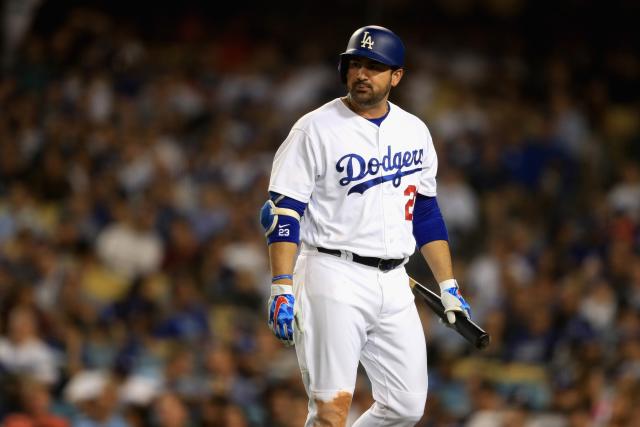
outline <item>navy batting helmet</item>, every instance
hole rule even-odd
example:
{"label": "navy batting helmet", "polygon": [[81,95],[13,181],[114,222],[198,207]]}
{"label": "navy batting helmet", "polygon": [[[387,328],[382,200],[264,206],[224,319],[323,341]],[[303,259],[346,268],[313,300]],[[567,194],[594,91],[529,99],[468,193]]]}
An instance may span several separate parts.
{"label": "navy batting helmet", "polygon": [[340,55],[339,67],[339,72],[343,83],[346,83],[346,77],[349,64],[349,57],[354,56],[365,57],[385,64],[395,69],[400,68],[404,66],[404,56],[405,48],[400,38],[394,33],[385,27],[371,25],[360,28],[353,33],[350,39],[345,52]]}

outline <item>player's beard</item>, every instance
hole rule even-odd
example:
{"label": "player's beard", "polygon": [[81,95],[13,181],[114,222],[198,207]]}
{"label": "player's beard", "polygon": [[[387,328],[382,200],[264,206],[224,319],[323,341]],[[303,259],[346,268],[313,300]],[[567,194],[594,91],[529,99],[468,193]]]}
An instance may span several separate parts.
{"label": "player's beard", "polygon": [[[355,81],[349,89],[349,96],[351,101],[362,107],[371,107],[376,105],[385,100],[389,95],[391,88],[391,79],[383,89],[376,91],[371,84]],[[359,84],[364,84],[369,89],[360,93],[356,88]]]}

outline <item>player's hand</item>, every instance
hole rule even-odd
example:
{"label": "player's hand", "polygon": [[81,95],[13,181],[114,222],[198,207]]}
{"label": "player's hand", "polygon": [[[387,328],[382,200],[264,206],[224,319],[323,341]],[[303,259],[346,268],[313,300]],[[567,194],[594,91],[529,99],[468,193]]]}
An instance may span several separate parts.
{"label": "player's hand", "polygon": [[470,306],[462,296],[459,288],[455,279],[449,279],[440,283],[441,295],[441,299],[444,306],[448,321],[451,324],[455,323],[456,319],[455,312],[461,312],[468,318],[470,318],[471,310]]}
{"label": "player's hand", "polygon": [[275,336],[287,346],[293,346],[293,332],[294,310],[295,297],[292,292],[293,288],[291,285],[281,284],[272,284],[271,289],[271,296],[269,300],[269,315],[268,324]]}

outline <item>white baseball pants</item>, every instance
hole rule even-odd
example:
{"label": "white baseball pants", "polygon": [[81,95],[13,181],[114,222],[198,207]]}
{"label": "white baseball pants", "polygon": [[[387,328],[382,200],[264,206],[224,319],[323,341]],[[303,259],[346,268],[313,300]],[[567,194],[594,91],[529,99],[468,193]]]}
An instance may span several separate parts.
{"label": "white baseball pants", "polygon": [[402,266],[385,273],[375,268],[366,266],[328,254],[319,253],[314,249],[304,249],[298,258],[294,273],[294,289],[299,323],[294,330],[295,345],[303,380],[309,399],[309,411],[306,426],[314,426],[317,412],[316,401],[330,402],[345,392],[353,395],[359,361],[363,365],[372,384],[374,405],[357,420],[354,426],[412,426],[422,417],[427,394],[427,358],[424,334],[406,272]]}

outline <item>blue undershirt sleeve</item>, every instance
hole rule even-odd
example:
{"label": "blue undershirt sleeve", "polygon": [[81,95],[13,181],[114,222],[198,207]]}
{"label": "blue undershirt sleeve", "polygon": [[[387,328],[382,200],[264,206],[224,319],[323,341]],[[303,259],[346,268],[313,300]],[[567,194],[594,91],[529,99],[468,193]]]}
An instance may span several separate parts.
{"label": "blue undershirt sleeve", "polygon": [[270,197],[277,207],[293,209],[302,217],[307,206],[307,204],[286,196],[281,195],[275,192],[269,192]]}
{"label": "blue undershirt sleeve", "polygon": [[431,197],[418,194],[414,205],[413,218],[413,234],[419,250],[424,245],[430,242],[438,240],[449,240],[447,229],[439,207],[437,202],[436,197]]}

